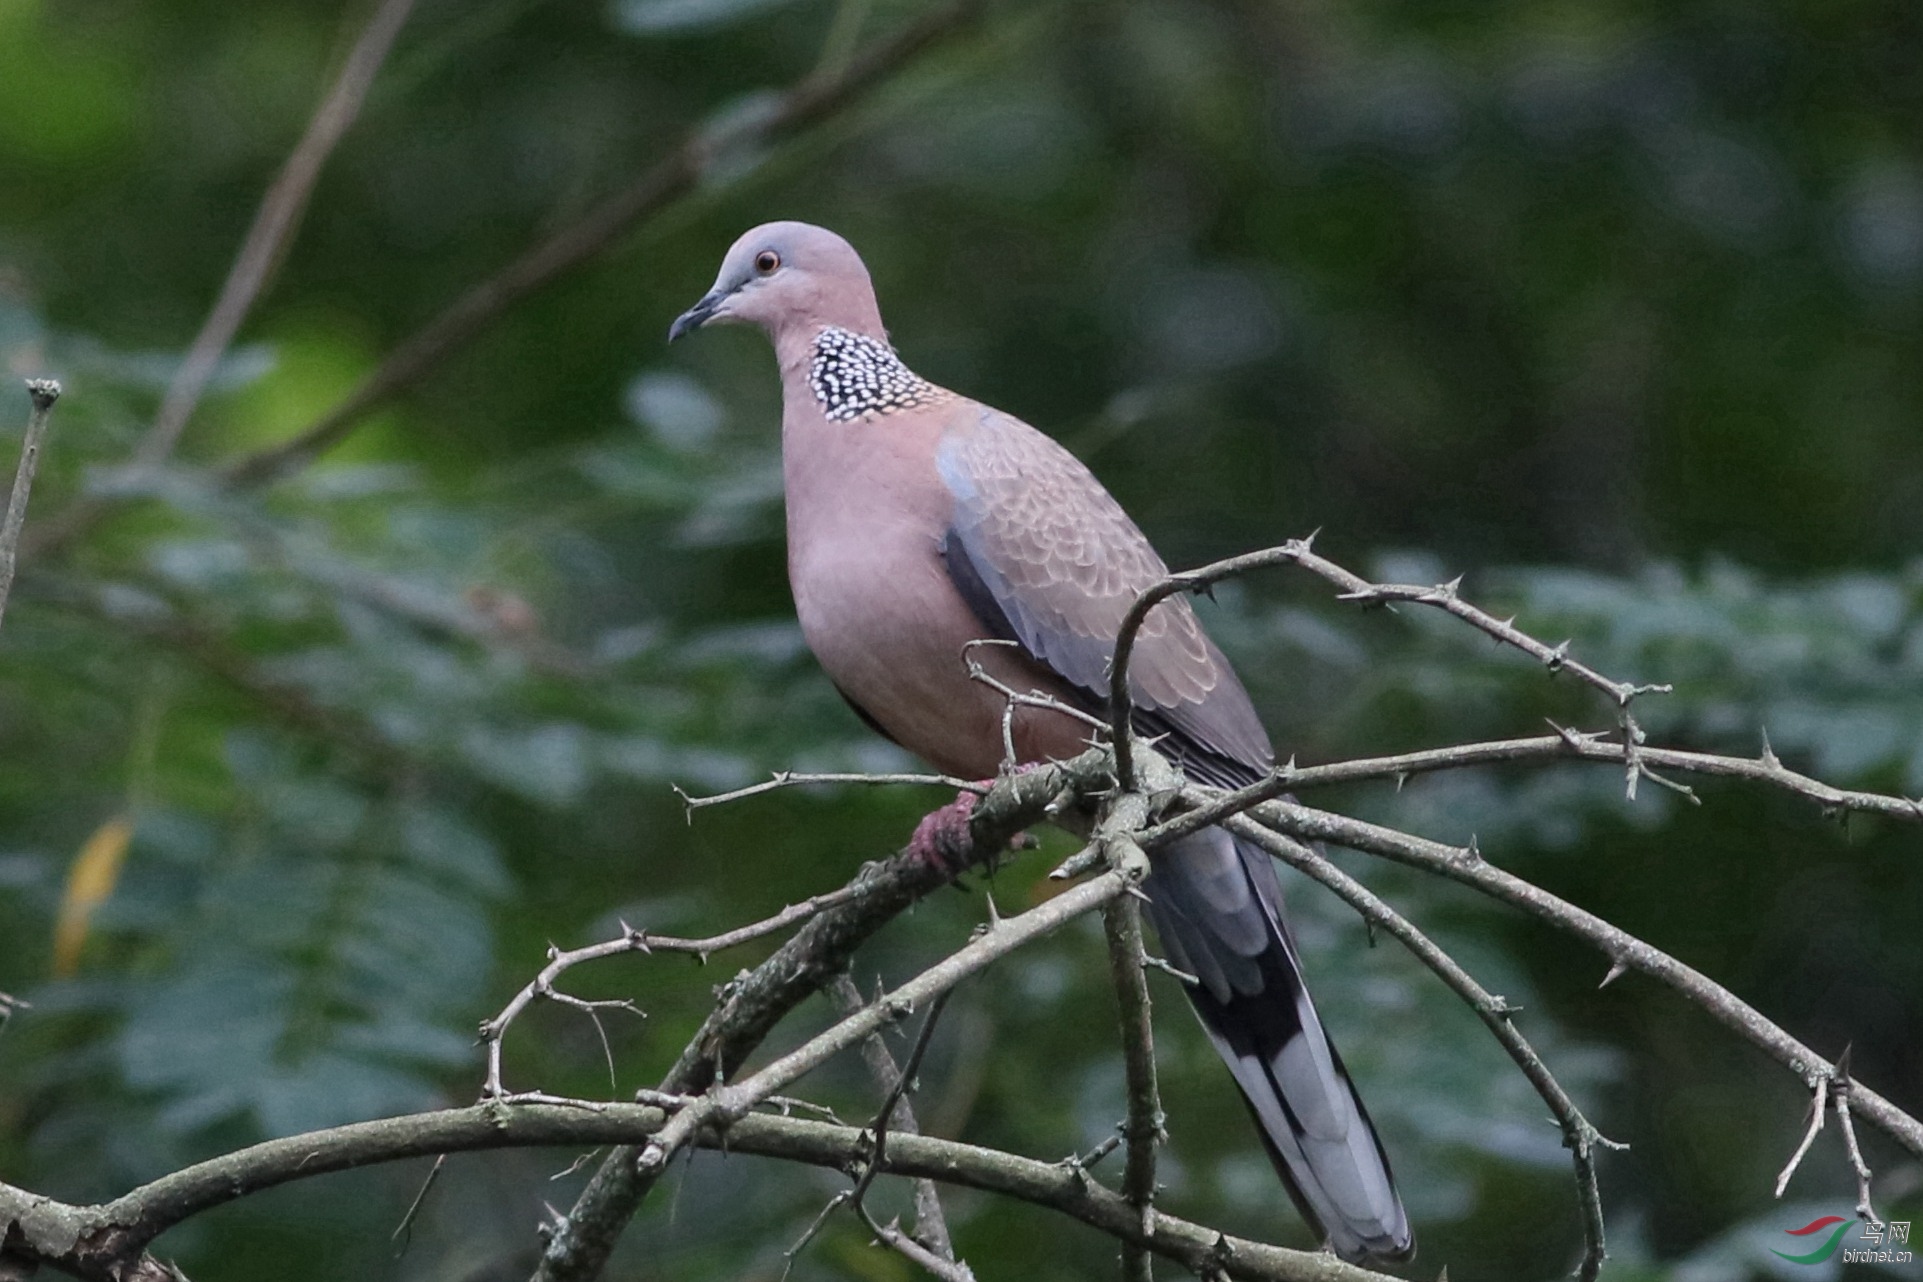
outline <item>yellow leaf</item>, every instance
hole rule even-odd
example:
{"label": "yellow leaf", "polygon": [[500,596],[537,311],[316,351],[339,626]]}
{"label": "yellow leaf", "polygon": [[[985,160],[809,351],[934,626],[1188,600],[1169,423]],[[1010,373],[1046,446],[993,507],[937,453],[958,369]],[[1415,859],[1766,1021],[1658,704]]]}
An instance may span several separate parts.
{"label": "yellow leaf", "polygon": [[92,914],[111,894],[115,888],[133,833],[132,819],[120,814],[104,822],[81,847],[71,865],[57,920],[52,971],[56,977],[69,977],[77,971]]}

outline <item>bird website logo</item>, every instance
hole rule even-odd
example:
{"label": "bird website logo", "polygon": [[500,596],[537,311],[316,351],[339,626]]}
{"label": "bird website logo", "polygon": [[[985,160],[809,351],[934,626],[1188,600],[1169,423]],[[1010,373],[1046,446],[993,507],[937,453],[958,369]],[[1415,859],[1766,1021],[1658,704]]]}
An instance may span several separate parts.
{"label": "bird website logo", "polygon": [[1784,1230],[1791,1237],[1803,1239],[1808,1249],[1798,1252],[1771,1248],[1773,1254],[1791,1263],[1817,1265],[1830,1260],[1842,1246],[1842,1262],[1847,1263],[1895,1264],[1913,1262],[1912,1251],[1897,1248],[1908,1245],[1911,1221],[1861,1222],[1859,1245],[1841,1246],[1851,1227],[1860,1225],[1853,1217],[1830,1215],[1819,1218],[1800,1228]]}

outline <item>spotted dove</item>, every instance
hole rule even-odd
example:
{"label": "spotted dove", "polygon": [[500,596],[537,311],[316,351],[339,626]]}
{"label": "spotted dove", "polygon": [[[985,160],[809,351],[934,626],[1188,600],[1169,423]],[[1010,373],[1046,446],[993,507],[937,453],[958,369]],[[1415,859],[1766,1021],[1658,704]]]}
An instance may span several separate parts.
{"label": "spotted dove", "polygon": [[[1115,636],[1135,597],[1167,572],[1145,537],[1085,466],[1053,440],[1017,419],[931,383],[912,372],[889,345],[865,265],[842,237],[805,223],[776,222],[746,232],[727,253],[713,288],[672,325],[671,340],[711,322],[752,322],[772,338],[783,383],[782,441],[790,579],[804,637],[833,682],[868,725],[947,773],[976,778],[994,775],[1003,761],[1005,695],[968,674],[971,658],[1006,685],[1100,713]],[[1310,1000],[1271,859],[1219,829],[1206,829],[1156,852],[1145,888],[1152,923],[1206,1031],[1240,1089],[1295,1205],[1335,1252],[1352,1261],[1407,1258],[1414,1239],[1374,1127]],[[1183,599],[1158,606],[1142,631],[1128,675],[1140,726],[1193,778],[1226,788],[1248,784],[1273,767],[1272,746],[1241,683]],[[1088,724],[1057,711],[1022,706],[1012,720],[1019,762],[1069,758],[1087,747]]]}

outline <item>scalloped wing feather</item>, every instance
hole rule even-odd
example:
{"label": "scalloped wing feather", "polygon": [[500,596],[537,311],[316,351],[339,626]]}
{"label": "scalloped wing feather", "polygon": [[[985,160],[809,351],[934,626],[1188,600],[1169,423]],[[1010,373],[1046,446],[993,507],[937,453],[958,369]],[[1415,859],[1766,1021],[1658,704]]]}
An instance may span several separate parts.
{"label": "scalloped wing feather", "polygon": [[[951,573],[964,593],[986,594],[971,603],[985,620],[1099,703],[1105,699],[1114,644],[1125,616],[1140,593],[1168,575],[1167,567],[1123,509],[1079,460],[1050,438],[1019,420],[970,401],[957,400],[935,461],[956,505],[948,540]],[[1176,596],[1151,611],[1140,632],[1130,670],[1131,696],[1154,719],[1153,730],[1172,730],[1206,753],[1255,770],[1272,764],[1272,748],[1245,690],[1219,650],[1209,641],[1187,600]]]}

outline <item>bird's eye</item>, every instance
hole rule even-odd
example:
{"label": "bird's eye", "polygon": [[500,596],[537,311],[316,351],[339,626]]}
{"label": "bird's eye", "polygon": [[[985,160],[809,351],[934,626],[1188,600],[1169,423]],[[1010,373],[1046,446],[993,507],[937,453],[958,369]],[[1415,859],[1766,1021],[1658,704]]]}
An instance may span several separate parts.
{"label": "bird's eye", "polygon": [[772,273],[781,266],[781,259],[779,254],[772,250],[763,250],[756,257],[754,265],[757,273],[764,276]]}

